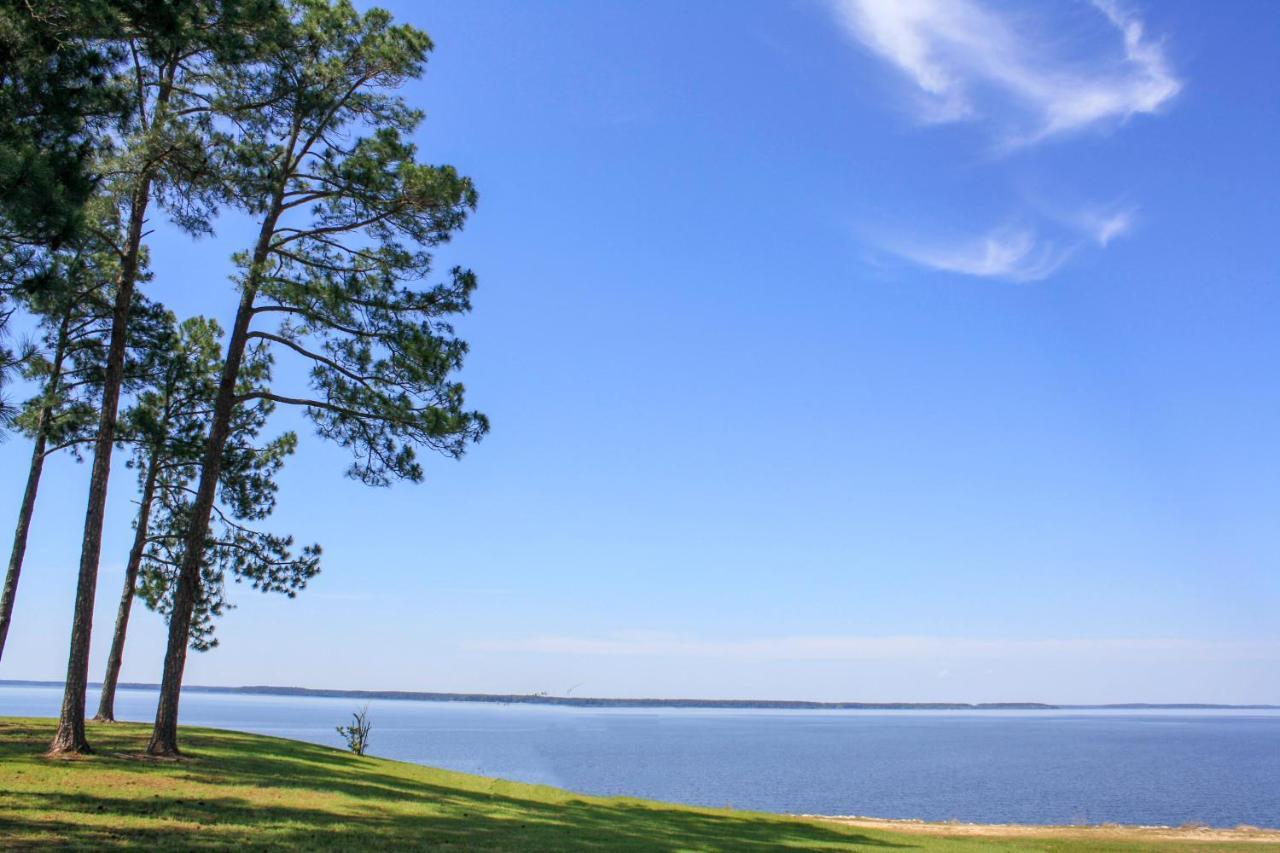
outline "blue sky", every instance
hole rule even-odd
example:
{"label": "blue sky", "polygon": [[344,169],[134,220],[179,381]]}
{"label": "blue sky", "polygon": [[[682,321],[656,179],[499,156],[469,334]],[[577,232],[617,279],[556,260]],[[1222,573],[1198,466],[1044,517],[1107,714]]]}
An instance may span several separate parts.
{"label": "blue sky", "polygon": [[[1279,6],[1271,2],[1001,4],[993,0],[535,4],[491,1],[393,5],[398,16],[429,30],[437,45],[427,75],[405,94],[429,113],[419,138],[425,159],[456,164],[479,184],[480,211],[440,260],[472,266],[481,278],[475,312],[461,324],[474,349],[463,378],[495,428],[463,462],[432,461],[425,484],[374,491],[342,478],[343,455],[305,432],[271,527],[325,545],[324,573],[295,602],[239,590],[215,651],[189,658],[190,683],[623,695],[841,699],[1280,702],[1280,209]],[[63,672],[87,469],[60,458],[49,467],[1,678],[59,678]],[[228,255],[247,241],[249,224],[229,218],[199,244],[158,229],[151,293],[181,312],[231,316]],[[100,676],[128,541],[133,475],[119,465],[112,493],[91,667]],[[140,610],[125,658],[126,680],[158,681],[163,626]],[[9,487],[0,493],[0,518],[13,518],[28,447],[15,438],[0,447]]]}

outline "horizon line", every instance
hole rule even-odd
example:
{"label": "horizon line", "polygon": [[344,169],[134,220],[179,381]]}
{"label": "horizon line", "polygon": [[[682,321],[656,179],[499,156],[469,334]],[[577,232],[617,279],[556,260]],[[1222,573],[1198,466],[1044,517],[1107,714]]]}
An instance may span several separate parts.
{"label": "horizon line", "polygon": [[[409,701],[552,705],[587,707],[598,706],[629,707],[687,707],[837,710],[894,710],[898,709],[951,710],[1160,710],[1280,710],[1280,704],[1181,702],[1048,703],[1028,700],[972,702],[945,700],[846,700],[830,701],[791,699],[765,699],[554,696],[548,693],[486,693],[325,688],[267,685],[185,685],[182,690],[192,692],[330,698],[359,698]],[[32,679],[0,679],[0,686],[63,687],[65,681]],[[159,683],[137,682],[120,682],[118,690],[153,691],[159,689]],[[88,688],[101,688],[101,682],[88,682]]]}

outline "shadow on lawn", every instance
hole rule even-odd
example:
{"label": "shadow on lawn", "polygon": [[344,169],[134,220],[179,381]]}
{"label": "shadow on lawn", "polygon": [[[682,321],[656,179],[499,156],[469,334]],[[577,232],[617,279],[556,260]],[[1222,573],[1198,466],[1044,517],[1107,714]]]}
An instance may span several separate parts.
{"label": "shadow on lawn", "polygon": [[[136,731],[96,727],[92,733],[103,754],[98,760],[66,763],[67,782],[79,773],[110,769],[145,787],[127,795],[76,793],[71,785],[54,791],[6,792],[14,811],[93,815],[93,821],[58,820],[40,825],[63,844],[96,848],[132,845],[193,849],[231,846],[354,849],[398,849],[443,846],[480,849],[570,851],[657,850],[762,851],[784,848],[803,850],[845,850],[912,847],[813,823],[750,816],[692,812],[662,805],[618,800],[595,802],[569,798],[551,804],[505,792],[472,791],[379,772],[377,762],[322,747],[292,741],[274,740],[270,757],[259,757],[246,749],[251,744],[261,751],[262,739],[230,733],[186,732],[183,743],[197,761],[162,765],[111,754],[138,750]],[[215,785],[281,790],[290,804],[269,804],[232,796]],[[341,795],[340,809],[308,807],[306,791],[315,796]],[[0,757],[39,743],[16,743],[6,726]],[[0,817],[0,838],[17,828]],[[110,822],[126,830],[103,828],[102,818],[120,818]]]}

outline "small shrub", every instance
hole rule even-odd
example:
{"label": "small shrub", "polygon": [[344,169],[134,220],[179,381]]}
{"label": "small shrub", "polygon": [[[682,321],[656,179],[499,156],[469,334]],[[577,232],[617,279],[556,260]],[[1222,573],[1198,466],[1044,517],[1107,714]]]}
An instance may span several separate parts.
{"label": "small shrub", "polygon": [[338,733],[344,738],[349,749],[357,755],[364,755],[368,743],[369,733],[372,727],[368,717],[368,705],[353,713],[353,722],[349,725],[335,727]]}

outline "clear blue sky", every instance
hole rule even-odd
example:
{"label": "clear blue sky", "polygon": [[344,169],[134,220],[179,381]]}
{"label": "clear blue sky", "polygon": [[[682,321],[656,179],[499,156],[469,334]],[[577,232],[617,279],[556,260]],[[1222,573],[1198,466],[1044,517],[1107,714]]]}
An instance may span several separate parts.
{"label": "clear blue sky", "polygon": [[[373,491],[343,479],[344,456],[306,433],[270,527],[325,545],[324,573],[295,602],[238,589],[217,650],[189,659],[190,683],[755,698],[1280,702],[1280,51],[1280,5],[1270,2],[866,2],[544,3],[398,3],[397,15],[428,30],[437,44],[427,75],[406,93],[429,113],[419,139],[426,159],[457,164],[481,189],[480,212],[441,260],[471,265],[481,277],[475,312],[462,325],[474,349],[464,375],[473,402],[493,417],[493,433],[462,462],[432,461],[426,484]],[[87,468],[61,459],[50,465],[1,678],[60,678],[65,660]],[[227,255],[247,242],[245,222],[226,220],[213,242],[156,233],[153,294],[179,311],[231,316]],[[133,474],[117,466],[95,626],[93,678],[100,678],[129,535]],[[125,679],[158,681],[162,650],[159,618],[140,609],[125,662]],[[17,438],[1,446],[0,520],[14,518],[28,446]]]}

